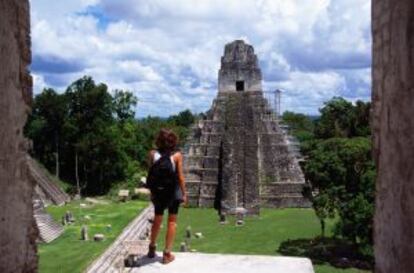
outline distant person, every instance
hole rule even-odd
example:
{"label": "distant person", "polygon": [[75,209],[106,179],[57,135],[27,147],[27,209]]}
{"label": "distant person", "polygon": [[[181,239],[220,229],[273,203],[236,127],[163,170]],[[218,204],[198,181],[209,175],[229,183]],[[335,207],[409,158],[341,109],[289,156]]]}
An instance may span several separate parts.
{"label": "distant person", "polygon": [[150,167],[147,179],[147,185],[151,192],[151,200],[154,206],[155,215],[151,230],[150,241],[148,255],[149,258],[154,258],[156,255],[156,242],[160,229],[163,218],[164,211],[168,208],[168,221],[165,245],[162,262],[165,264],[172,262],[175,258],[171,252],[176,232],[177,213],[181,202],[187,203],[187,199],[183,169],[183,156],[177,149],[178,139],[177,135],[172,131],[167,129],[161,129],[156,139],[156,150],[151,150],[149,154],[149,165]]}

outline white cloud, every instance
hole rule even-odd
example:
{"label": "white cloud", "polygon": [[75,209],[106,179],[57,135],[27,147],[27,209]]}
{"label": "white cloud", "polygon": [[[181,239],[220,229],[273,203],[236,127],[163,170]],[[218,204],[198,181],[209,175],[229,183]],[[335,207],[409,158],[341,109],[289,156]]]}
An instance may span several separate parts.
{"label": "white cloud", "polygon": [[47,59],[55,56],[54,64],[61,70],[68,66],[67,73],[54,74],[50,69],[36,70],[35,93],[47,85],[63,89],[72,81],[85,74],[93,76],[96,81],[107,83],[112,88],[121,88],[134,91],[142,100],[138,107],[138,115],[166,115],[188,108],[197,111],[207,111],[216,92],[217,72],[224,45],[235,39],[243,38],[254,46],[262,68],[266,89],[281,88],[286,90],[284,108],[309,113],[316,113],[323,102],[335,95],[343,95],[350,99],[369,98],[370,78],[370,0],[242,0],[150,0],[79,0],[59,2],[48,0],[32,0],[32,34],[34,59],[44,61],[39,65],[48,65]]}
{"label": "white cloud", "polygon": [[273,90],[278,89],[282,90],[282,111],[289,110],[297,112],[302,112],[312,114],[317,114],[319,108],[326,100],[335,96],[339,96],[346,87],[346,83],[345,78],[338,73],[334,72],[306,72],[294,71],[289,74],[289,78],[280,82],[267,82],[265,87],[269,90]]}

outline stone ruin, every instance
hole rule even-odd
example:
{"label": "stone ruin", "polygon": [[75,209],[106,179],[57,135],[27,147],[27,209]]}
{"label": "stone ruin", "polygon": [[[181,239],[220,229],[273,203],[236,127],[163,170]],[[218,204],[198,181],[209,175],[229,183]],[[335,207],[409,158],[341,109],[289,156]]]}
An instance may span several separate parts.
{"label": "stone ruin", "polygon": [[53,180],[53,176],[47,171],[45,167],[41,166],[36,160],[29,156],[27,156],[27,163],[29,167],[30,174],[30,178],[35,182],[35,191],[34,198],[40,200],[46,206],[50,205],[50,204],[59,206],[63,205],[71,200],[70,196],[63,190],[59,187],[57,183]]}
{"label": "stone ruin", "polygon": [[311,202],[303,197],[302,191],[305,184],[305,180],[297,159],[290,150],[286,133],[282,130],[269,102],[264,96],[262,86],[262,74],[253,47],[241,40],[237,40],[225,46],[224,55],[221,59],[221,66],[218,77],[218,93],[204,119],[197,122],[193,127],[184,151],[184,162],[186,182],[190,204],[199,207],[214,207],[219,210],[220,214],[234,214],[240,208],[246,209],[248,214],[258,214],[261,207],[281,208],[286,207],[309,207]]}
{"label": "stone ruin", "polygon": [[55,221],[49,213],[44,209],[49,205],[55,205],[60,206],[70,201],[70,196],[63,191],[56,183],[46,169],[29,156],[26,157],[27,162],[29,177],[35,186],[33,196],[32,194],[33,208],[33,212],[36,224],[39,231],[38,241],[48,243],[59,237],[64,231],[63,226]]}

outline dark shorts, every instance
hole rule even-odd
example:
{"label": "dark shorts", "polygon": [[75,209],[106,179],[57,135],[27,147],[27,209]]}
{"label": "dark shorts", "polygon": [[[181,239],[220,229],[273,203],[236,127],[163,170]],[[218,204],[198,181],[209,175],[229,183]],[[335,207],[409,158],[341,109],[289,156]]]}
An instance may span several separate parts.
{"label": "dark shorts", "polygon": [[171,204],[165,203],[163,203],[153,202],[154,206],[155,215],[162,215],[164,214],[164,210],[168,209],[168,213],[171,215],[174,214],[178,214],[179,207],[180,203],[179,201],[173,201],[169,203]]}
{"label": "dark shorts", "polygon": [[171,214],[177,214],[179,209],[180,202],[174,198],[174,192],[172,192],[167,194],[163,193],[154,193],[153,196],[152,202],[154,206],[155,214],[156,215],[162,215],[164,214],[164,210],[168,209],[168,213]]}

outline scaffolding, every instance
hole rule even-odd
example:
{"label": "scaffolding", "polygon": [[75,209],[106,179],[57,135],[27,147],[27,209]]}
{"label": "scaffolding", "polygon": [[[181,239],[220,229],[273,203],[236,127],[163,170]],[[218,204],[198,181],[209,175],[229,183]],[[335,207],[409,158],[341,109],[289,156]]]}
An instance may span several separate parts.
{"label": "scaffolding", "polygon": [[266,100],[266,104],[265,107],[266,111],[266,115],[265,119],[272,120],[280,120],[281,114],[281,95],[282,91],[278,89],[277,89],[273,91],[263,91],[263,95]]}

